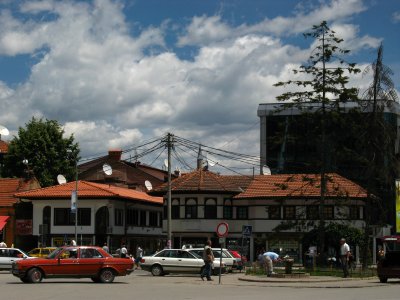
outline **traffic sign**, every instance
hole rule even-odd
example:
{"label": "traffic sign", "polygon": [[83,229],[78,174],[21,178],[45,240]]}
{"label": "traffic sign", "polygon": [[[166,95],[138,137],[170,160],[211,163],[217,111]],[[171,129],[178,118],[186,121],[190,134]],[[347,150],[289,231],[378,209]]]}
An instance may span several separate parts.
{"label": "traffic sign", "polygon": [[242,228],[242,235],[245,236],[251,236],[252,234],[252,225],[243,225]]}
{"label": "traffic sign", "polygon": [[219,224],[218,225],[216,231],[216,232],[219,238],[220,237],[226,237],[228,235],[229,227],[227,223],[223,222]]}

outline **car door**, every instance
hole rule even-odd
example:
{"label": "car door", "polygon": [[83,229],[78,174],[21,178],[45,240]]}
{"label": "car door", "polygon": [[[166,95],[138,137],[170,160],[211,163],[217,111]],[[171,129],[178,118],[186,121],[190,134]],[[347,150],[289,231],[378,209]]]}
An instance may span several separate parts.
{"label": "car door", "polygon": [[8,269],[11,268],[9,254],[9,249],[3,248],[1,249],[0,250],[0,270],[4,269]]}
{"label": "car door", "polygon": [[15,262],[24,258],[26,256],[20,250],[16,249],[9,249],[9,267],[11,268],[13,262]]}
{"label": "car door", "polygon": [[177,268],[177,263],[178,259],[177,255],[176,250],[164,250],[156,255],[157,259],[153,262],[155,263],[159,263],[162,267],[165,273],[166,272],[176,272]]}
{"label": "car door", "polygon": [[56,276],[66,276],[79,275],[79,270],[78,272],[79,267],[78,254],[78,248],[76,247],[67,247],[61,251],[56,259],[57,263],[53,265],[52,269],[52,274]]}
{"label": "car door", "polygon": [[94,275],[98,273],[102,265],[103,265],[104,259],[100,252],[93,248],[81,248],[79,254],[78,262],[79,266],[79,270],[81,274],[90,275]]}
{"label": "car door", "polygon": [[197,258],[192,254],[187,251],[177,251],[178,255],[178,259],[179,271],[187,273],[195,273],[199,272],[204,263],[203,259]]}

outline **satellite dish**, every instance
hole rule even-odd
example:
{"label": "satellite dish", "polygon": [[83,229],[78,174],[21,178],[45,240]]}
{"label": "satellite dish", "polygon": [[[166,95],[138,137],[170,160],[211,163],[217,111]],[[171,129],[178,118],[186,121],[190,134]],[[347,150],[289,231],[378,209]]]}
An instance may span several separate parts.
{"label": "satellite dish", "polygon": [[9,134],[9,130],[5,127],[1,125],[0,126],[0,137],[1,135],[8,136]]}
{"label": "satellite dish", "polygon": [[152,185],[150,181],[146,180],[145,182],[145,186],[148,191],[151,191],[153,189]]}
{"label": "satellite dish", "polygon": [[65,184],[67,181],[65,177],[63,176],[65,175],[60,174],[57,176],[57,180],[58,184]]}
{"label": "satellite dish", "polygon": [[262,168],[262,174],[265,175],[271,175],[271,171],[270,168],[266,165],[265,164]]}
{"label": "satellite dish", "polygon": [[164,165],[167,169],[168,167],[168,159],[164,159]]}
{"label": "satellite dish", "polygon": [[102,168],[103,168],[103,172],[107,175],[109,176],[112,175],[112,168],[109,164],[105,163]]}

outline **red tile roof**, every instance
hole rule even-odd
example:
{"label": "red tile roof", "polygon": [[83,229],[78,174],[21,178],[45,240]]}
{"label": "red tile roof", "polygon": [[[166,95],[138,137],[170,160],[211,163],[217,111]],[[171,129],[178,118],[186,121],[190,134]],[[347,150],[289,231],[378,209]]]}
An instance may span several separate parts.
{"label": "red tile roof", "polygon": [[0,153],[8,153],[8,143],[2,140],[0,140]]}
{"label": "red tile roof", "polygon": [[0,207],[9,207],[13,205],[19,200],[13,196],[17,192],[26,191],[31,189],[40,187],[39,182],[35,178],[29,180],[18,178],[0,178]]}
{"label": "red tile roof", "polygon": [[[254,198],[277,197],[320,197],[320,174],[280,174],[278,175],[257,175],[246,190],[235,197],[235,199]],[[337,174],[333,173],[331,174],[327,174],[327,188],[326,197],[339,197],[362,198],[368,197],[365,189],[353,182]]]}
{"label": "red tile roof", "polygon": [[[130,189],[104,184],[102,184],[78,180],[78,198],[120,198],[133,200],[153,203],[162,204],[163,202],[162,198],[158,197],[154,197],[142,192]],[[74,181],[68,183],[35,190],[15,194],[16,197],[34,200],[35,199],[41,199],[70,198],[72,190],[75,190],[76,182]]]}
{"label": "red tile roof", "polygon": [[[199,169],[192,172],[184,174],[171,182],[171,191],[175,193],[179,192],[184,193],[194,193],[192,192],[201,193],[211,192],[216,193],[239,193],[245,189],[251,180],[249,177],[243,176],[231,176],[221,175],[205,170]],[[167,182],[161,186],[153,190],[150,194],[162,194],[166,193],[168,186]]]}

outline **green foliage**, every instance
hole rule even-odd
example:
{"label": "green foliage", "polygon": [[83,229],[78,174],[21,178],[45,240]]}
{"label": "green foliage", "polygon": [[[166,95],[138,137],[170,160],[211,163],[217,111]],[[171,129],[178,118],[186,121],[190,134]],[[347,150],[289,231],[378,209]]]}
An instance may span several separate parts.
{"label": "green foliage", "polygon": [[[360,229],[343,224],[335,223],[331,223],[324,227],[325,234],[324,237],[325,239],[324,244],[326,248],[331,247],[338,249],[339,247],[339,241],[341,238],[345,238],[347,243],[353,246],[358,245],[362,247],[364,246],[364,238],[363,233]],[[314,229],[307,233],[305,235],[303,239],[303,249],[308,249],[309,246],[316,245],[320,245],[318,229]]]}
{"label": "green foliage", "polygon": [[[49,120],[37,119],[33,117],[30,122],[26,124],[26,128],[19,128],[18,135],[9,143],[9,152],[5,159],[4,175],[11,177],[21,177],[28,171],[33,173],[39,181],[42,187],[50,186],[56,184],[56,178],[58,174],[62,174],[69,180],[74,179],[75,169],[75,164],[79,157],[79,146],[74,141],[73,135],[66,138],[63,137],[64,131],[57,121],[53,120]],[[24,159],[28,160],[27,166],[22,163]]]}
{"label": "green foliage", "polygon": [[306,75],[299,80],[292,80],[277,83],[273,86],[281,86],[294,85],[301,88],[297,91],[286,92],[276,98],[279,101],[292,101],[291,103],[287,103],[286,106],[296,106],[302,109],[311,108],[303,105],[306,103],[322,103],[329,106],[335,107],[340,102],[357,100],[358,90],[355,88],[346,88],[345,86],[349,81],[348,74],[360,73],[360,69],[356,68],[355,64],[347,62],[342,58],[337,55],[349,54],[349,50],[342,49],[338,46],[343,40],[336,37],[334,31],[330,30],[325,20],[321,24],[313,26],[312,31],[304,34],[306,38],[312,37],[317,41],[317,45],[314,49],[310,56],[307,64],[300,66],[300,70],[293,70],[295,75]]}

